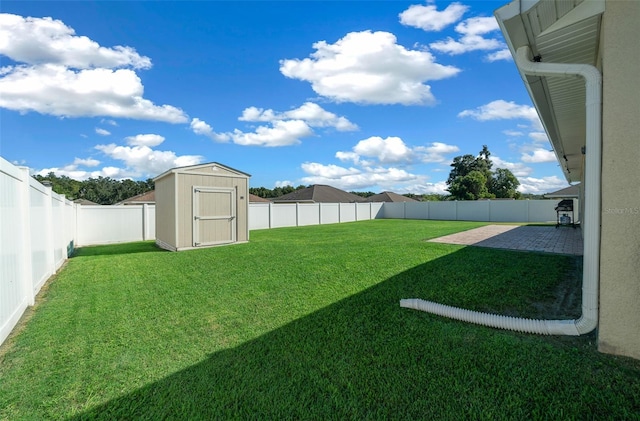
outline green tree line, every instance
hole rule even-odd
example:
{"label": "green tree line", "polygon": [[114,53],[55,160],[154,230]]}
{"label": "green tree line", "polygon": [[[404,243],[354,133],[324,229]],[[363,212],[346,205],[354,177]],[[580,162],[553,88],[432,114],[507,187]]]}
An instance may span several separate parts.
{"label": "green tree line", "polygon": [[40,182],[47,182],[51,183],[53,191],[59,194],[64,194],[68,200],[85,199],[103,205],[111,205],[137,195],[150,191],[154,189],[154,182],[150,178],[145,181],[135,181],[127,179],[123,180],[117,180],[107,177],[90,178],[86,180],[80,181],[72,179],[66,176],[58,176],[54,173],[50,171],[46,176],[36,175],[33,177]]}
{"label": "green tree line", "polygon": [[[447,180],[449,194],[417,194],[409,193],[403,195],[421,201],[472,200],[490,198],[535,199],[541,197],[534,195],[523,195],[518,192],[519,180],[507,169],[499,168],[492,170],[493,164],[489,158],[491,154],[485,144],[477,157],[469,154],[455,157],[451,165],[452,169]],[[111,205],[154,189],[154,183],[151,178],[144,181],[122,180],[117,180],[107,177],[90,178],[82,181],[75,180],[65,176],[58,176],[52,171],[45,176],[37,175],[33,176],[37,181],[51,183],[54,192],[65,195],[69,200],[84,199],[103,205]],[[300,185],[296,187],[290,186],[276,187],[272,189],[261,187],[250,187],[249,193],[264,198],[276,198],[310,186]],[[352,191],[351,193],[365,198],[377,194],[371,191],[363,192],[358,192]]]}

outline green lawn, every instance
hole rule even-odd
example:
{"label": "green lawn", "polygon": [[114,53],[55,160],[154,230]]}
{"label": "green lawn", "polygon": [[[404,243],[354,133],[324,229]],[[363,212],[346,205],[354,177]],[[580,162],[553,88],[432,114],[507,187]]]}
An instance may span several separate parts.
{"label": "green lawn", "polygon": [[578,258],[429,243],[423,240],[483,225],[471,222],[379,220],[344,224],[252,231],[250,243],[175,253],[161,251],[149,242],[81,248],[44,290],[34,311],[0,350],[0,420],[79,419],[319,419],[640,419],[640,362],[597,353],[593,334],[577,338],[536,336],[477,326],[399,307],[400,298],[421,298],[471,309],[528,317],[577,317],[580,309],[558,307],[558,291],[567,291],[566,275],[573,274],[569,289],[580,287]]}

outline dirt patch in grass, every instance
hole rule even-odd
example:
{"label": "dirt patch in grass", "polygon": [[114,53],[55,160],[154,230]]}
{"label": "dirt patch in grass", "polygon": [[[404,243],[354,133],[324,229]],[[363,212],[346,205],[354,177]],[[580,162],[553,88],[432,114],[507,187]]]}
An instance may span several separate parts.
{"label": "dirt patch in grass", "polygon": [[553,296],[556,298],[552,301],[537,302],[532,305],[547,319],[572,319],[580,317],[582,300],[581,294],[582,290],[582,257],[575,257],[570,266],[566,271],[564,278],[558,285],[555,290]]}

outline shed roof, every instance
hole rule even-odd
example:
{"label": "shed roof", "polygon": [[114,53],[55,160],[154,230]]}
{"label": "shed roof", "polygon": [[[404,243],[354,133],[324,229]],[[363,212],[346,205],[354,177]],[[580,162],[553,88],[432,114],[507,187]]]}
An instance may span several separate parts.
{"label": "shed roof", "polygon": [[[573,0],[569,1],[551,0],[515,0],[495,11],[495,15],[512,55],[516,57],[516,52],[520,47],[529,46],[534,57],[538,57],[541,62],[597,65],[601,20],[606,0]],[[585,144],[586,130],[585,102],[587,97],[584,82],[581,78],[542,77],[526,75],[518,68],[536,108],[566,178],[570,182],[580,181],[582,177],[582,148]]]}
{"label": "shed roof", "polygon": [[208,169],[212,168],[222,170],[227,172],[238,176],[248,178],[252,176],[249,174],[224,165],[217,162],[210,162],[208,163],[188,166],[178,167],[168,170],[161,174],[157,176],[153,179],[154,182],[171,174],[174,174],[186,172],[193,172],[194,170],[203,169],[207,168]]}
{"label": "shed roof", "polygon": [[272,200],[274,202],[297,202],[320,203],[344,203],[365,202],[364,198],[327,185],[315,185],[302,189],[300,189]]}
{"label": "shed roof", "polygon": [[393,192],[386,191],[369,197],[364,201],[369,202],[418,202],[415,199],[398,194]]}

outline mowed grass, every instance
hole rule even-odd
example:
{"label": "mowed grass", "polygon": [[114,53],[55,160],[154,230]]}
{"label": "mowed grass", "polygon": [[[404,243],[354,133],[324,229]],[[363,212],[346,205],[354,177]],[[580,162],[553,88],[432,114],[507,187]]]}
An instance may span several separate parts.
{"label": "mowed grass", "polygon": [[332,225],[252,231],[250,243],[175,253],[161,251],[149,242],[82,248],[45,288],[34,311],[0,350],[0,419],[15,420],[53,419],[319,419],[640,419],[640,364],[633,360],[597,353],[593,334],[577,338],[536,336],[477,326],[399,307],[400,298],[421,298],[472,309],[526,317],[575,316],[575,308],[557,309],[569,275],[571,288],[579,288],[579,260],[573,257],[428,243],[427,239],[483,225],[470,222],[379,220]]}

